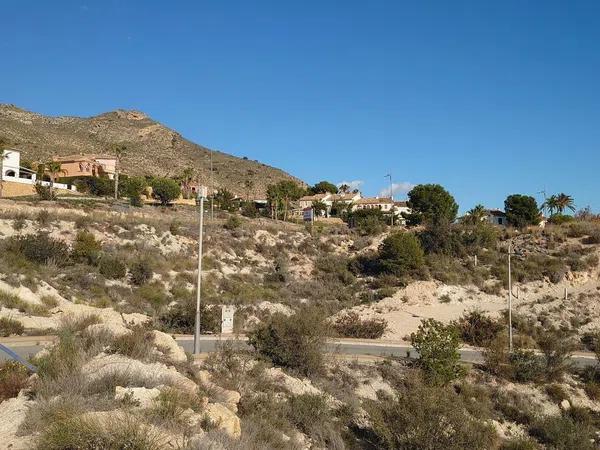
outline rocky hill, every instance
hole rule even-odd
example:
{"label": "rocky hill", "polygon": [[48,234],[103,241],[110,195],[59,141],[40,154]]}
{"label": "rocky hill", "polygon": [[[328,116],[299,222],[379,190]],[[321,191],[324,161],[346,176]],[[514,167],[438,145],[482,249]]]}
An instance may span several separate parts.
{"label": "rocky hill", "polygon": [[[0,104],[0,137],[7,141],[10,147],[22,150],[23,158],[33,161],[44,161],[55,155],[109,153],[112,144],[125,144],[128,150],[122,160],[124,172],[132,175],[177,176],[187,167],[195,168],[203,183],[210,184],[210,149],[191,142],[175,131],[155,121],[142,112],[118,110],[87,118],[73,117],[51,117],[27,111],[14,106]],[[258,162],[213,151],[213,181],[215,188],[223,187],[239,195],[249,195],[256,198],[264,197],[268,185],[286,179],[303,182],[280,170]]]}

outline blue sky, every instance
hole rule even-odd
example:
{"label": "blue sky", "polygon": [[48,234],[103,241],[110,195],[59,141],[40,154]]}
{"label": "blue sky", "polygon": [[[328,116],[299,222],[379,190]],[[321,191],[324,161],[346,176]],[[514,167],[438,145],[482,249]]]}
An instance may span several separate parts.
{"label": "blue sky", "polygon": [[388,184],[384,176],[391,172],[398,187],[397,198],[412,184],[438,182],[455,195],[463,211],[478,203],[500,208],[507,193],[566,192],[574,195],[577,206],[600,210],[600,1],[352,1],[122,1],[0,0],[3,33],[0,39],[0,101],[46,114],[88,116],[119,108],[141,110],[203,145],[277,166],[311,183],[325,178],[334,182],[360,180],[365,194],[377,194]]}

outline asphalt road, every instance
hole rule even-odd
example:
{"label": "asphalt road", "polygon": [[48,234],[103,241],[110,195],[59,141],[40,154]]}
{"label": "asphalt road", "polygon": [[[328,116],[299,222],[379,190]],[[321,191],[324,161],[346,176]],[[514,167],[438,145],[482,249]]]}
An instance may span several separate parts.
{"label": "asphalt road", "polygon": [[[337,340],[330,340],[326,346],[326,351],[334,355],[348,359],[375,359],[389,356],[417,358],[417,354],[408,343],[401,342],[369,341],[350,339],[341,339]],[[30,337],[4,338],[0,339],[0,343],[7,346],[24,359],[28,359],[55,339],[51,336],[43,337]],[[245,338],[235,338],[231,336],[201,336],[201,353],[206,354],[213,352],[226,343],[240,349],[248,348]],[[461,361],[469,363],[483,363],[482,350],[475,348],[464,347],[460,349]],[[590,353],[579,352],[572,355],[573,365],[580,367],[591,366],[597,364],[595,356]],[[177,336],[176,340],[186,351],[191,353],[193,349],[193,336]],[[0,350],[0,360],[8,359],[8,355]]]}

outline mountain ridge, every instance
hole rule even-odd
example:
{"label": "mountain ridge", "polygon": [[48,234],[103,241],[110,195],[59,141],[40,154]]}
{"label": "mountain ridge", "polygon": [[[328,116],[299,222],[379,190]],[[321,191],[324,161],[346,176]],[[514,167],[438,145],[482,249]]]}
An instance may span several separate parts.
{"label": "mountain ridge", "polygon": [[8,142],[8,146],[21,151],[24,159],[32,161],[47,161],[53,156],[63,156],[75,154],[110,154],[112,144],[123,144],[128,148],[121,161],[124,173],[134,176],[150,175],[157,176],[179,176],[187,166],[195,169],[202,184],[211,185],[210,160],[212,151],[212,183],[216,189],[224,188],[238,195],[264,199],[268,185],[283,180],[291,180],[303,185],[303,181],[282,170],[257,161],[238,157],[197,144],[185,138],[178,132],[153,119],[143,111],[119,109],[88,117],[68,116],[50,116],[30,111],[11,104],[0,104],[0,137]]}

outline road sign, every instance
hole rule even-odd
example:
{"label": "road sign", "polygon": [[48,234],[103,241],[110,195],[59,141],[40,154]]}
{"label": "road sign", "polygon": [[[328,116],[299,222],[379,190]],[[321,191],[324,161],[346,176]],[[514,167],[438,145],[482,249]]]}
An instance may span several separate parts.
{"label": "road sign", "polygon": [[311,208],[307,208],[303,209],[303,218],[305,222],[312,222],[314,215],[314,210]]}

